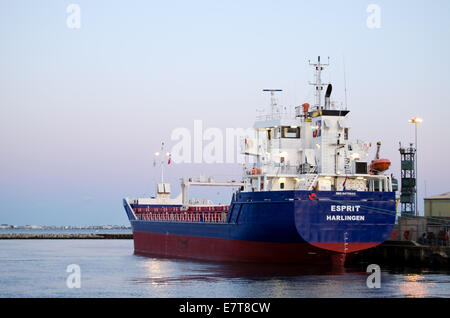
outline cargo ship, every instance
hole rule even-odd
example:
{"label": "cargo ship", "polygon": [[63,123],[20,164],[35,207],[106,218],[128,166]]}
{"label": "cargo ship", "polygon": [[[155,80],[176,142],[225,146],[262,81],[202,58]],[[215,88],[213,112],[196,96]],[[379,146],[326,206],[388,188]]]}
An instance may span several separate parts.
{"label": "cargo ship", "polygon": [[[395,225],[396,203],[392,176],[386,173],[389,166],[385,160],[368,162],[371,143],[358,140],[350,141],[347,120],[348,108],[331,101],[332,85],[321,81],[321,73],[329,63],[323,64],[318,56],[318,61],[310,64],[315,69],[315,81],[311,83],[315,90],[315,100],[313,105],[306,103],[290,108],[279,106],[276,94],[281,89],[265,89],[271,96],[270,106],[265,114],[257,116],[254,126],[254,135],[243,139],[241,143],[241,153],[250,159],[239,182],[216,182],[212,179],[181,178],[181,192],[177,198],[171,198],[171,185],[162,179],[157,185],[156,198],[123,198],[123,205],[132,227],[135,253],[142,255],[183,258],[209,261],[278,263],[325,264],[343,266],[349,255],[379,245],[389,237]],[[208,200],[194,200],[189,198],[190,186],[224,186],[235,187],[228,205],[217,205]]]}

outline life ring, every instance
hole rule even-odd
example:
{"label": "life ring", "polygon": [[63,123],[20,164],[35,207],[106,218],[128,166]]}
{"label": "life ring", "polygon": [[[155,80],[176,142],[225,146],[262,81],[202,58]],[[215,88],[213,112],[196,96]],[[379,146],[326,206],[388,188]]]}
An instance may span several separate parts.
{"label": "life ring", "polygon": [[311,193],[309,196],[309,198],[311,201],[317,198],[317,195],[315,193]]}

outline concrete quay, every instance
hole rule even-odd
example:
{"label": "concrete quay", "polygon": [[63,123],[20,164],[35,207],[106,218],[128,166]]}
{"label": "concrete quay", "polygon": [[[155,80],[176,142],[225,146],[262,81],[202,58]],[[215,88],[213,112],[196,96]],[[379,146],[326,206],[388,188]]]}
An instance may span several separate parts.
{"label": "concrete quay", "polygon": [[389,240],[378,246],[367,250],[356,253],[355,257],[357,262],[363,262],[379,264],[385,264],[391,266],[426,267],[433,267],[450,268],[450,246],[440,245],[423,245],[414,241],[398,240]]}

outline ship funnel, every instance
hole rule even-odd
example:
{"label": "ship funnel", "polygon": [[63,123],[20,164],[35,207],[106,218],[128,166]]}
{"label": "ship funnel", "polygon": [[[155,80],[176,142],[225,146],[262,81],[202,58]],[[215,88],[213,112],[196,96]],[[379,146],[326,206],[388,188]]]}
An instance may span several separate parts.
{"label": "ship funnel", "polygon": [[329,83],[326,90],[325,99],[325,109],[330,109],[330,97],[332,90],[332,85],[330,84]]}

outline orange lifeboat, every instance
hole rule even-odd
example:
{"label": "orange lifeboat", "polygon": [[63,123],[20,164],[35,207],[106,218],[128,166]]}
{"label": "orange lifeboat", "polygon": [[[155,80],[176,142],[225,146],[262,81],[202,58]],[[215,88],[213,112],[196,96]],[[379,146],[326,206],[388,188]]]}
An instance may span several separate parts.
{"label": "orange lifeboat", "polygon": [[385,171],[388,170],[391,164],[390,160],[384,158],[380,159],[379,156],[380,149],[381,145],[381,142],[377,142],[377,151],[374,159],[369,166],[370,173],[373,174],[377,174]]}
{"label": "orange lifeboat", "polygon": [[389,159],[382,158],[384,159],[377,159],[372,161],[369,167],[370,171],[377,172],[383,172],[389,169],[391,163]]}

